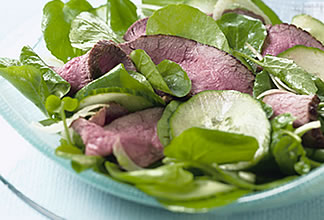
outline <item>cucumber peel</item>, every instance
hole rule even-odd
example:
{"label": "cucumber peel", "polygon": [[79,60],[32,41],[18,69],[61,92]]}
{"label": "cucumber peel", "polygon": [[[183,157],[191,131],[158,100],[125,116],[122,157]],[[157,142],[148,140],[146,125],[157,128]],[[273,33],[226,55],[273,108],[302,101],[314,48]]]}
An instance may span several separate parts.
{"label": "cucumber peel", "polygon": [[296,25],[297,27],[301,28],[309,33],[323,44],[324,44],[324,23],[317,19],[309,15],[305,14],[301,14],[293,17],[292,22],[292,24]]}
{"label": "cucumber peel", "polygon": [[159,102],[159,100],[152,98],[154,97],[149,96],[143,92],[132,89],[113,87],[108,88],[104,88],[92,90],[88,95],[80,100],[79,109],[81,109],[87,106],[97,104],[107,104],[111,102],[117,103],[123,106],[131,112],[133,112],[157,106],[163,106],[163,104]]}

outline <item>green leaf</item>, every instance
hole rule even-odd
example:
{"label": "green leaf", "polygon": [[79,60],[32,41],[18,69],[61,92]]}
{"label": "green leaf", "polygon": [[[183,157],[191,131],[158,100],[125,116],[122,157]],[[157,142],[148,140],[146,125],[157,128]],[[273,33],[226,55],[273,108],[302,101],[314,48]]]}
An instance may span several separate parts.
{"label": "green leaf", "polygon": [[143,74],[155,89],[171,94],[172,93],[168,86],[161,75],[154,63],[150,57],[144,50],[138,49],[139,50],[134,50],[130,55],[130,57],[134,63],[138,71]]}
{"label": "green leaf", "polygon": [[225,13],[217,22],[217,23],[225,35],[231,48],[233,49],[252,56],[254,55],[251,50],[247,47],[247,43],[257,50],[257,52],[261,53],[262,47],[264,42],[267,35],[267,32],[265,27],[261,21],[257,19],[252,18],[248,16],[241,15],[234,13]]}
{"label": "green leaf", "polygon": [[253,92],[253,96],[256,98],[264,92],[271,89],[276,88],[271,79],[269,75],[266,71],[264,71],[264,70],[257,74],[254,83]]}
{"label": "green leaf", "polygon": [[207,13],[209,14],[213,12],[215,4],[216,4],[217,0],[203,0],[205,1],[197,0],[142,0],[143,5],[144,4],[160,6],[165,6],[171,4],[184,4],[197,8],[205,13]]}
{"label": "green leaf", "polygon": [[181,164],[164,165],[153,169],[145,169],[128,172],[124,172],[119,169],[117,165],[107,161],[105,162],[105,166],[110,175],[117,180],[133,184],[135,185],[140,184],[160,184],[165,186],[169,186],[176,185],[181,186],[191,182],[193,179],[193,175],[189,172],[183,169]]}
{"label": "green leaf", "polygon": [[154,92],[154,90],[151,85],[149,81],[147,80],[145,76],[140,73],[132,71],[128,71],[128,72],[130,75],[131,76],[138,81],[144,85],[149,89]]}
{"label": "green leaf", "polygon": [[166,83],[168,87],[171,91],[171,95],[173,95],[177,97],[183,97],[187,95],[191,90],[191,81],[188,76],[186,72],[182,69],[180,65],[172,61],[168,60],[164,60],[156,66],[163,79]]}
{"label": "green leaf", "polygon": [[60,157],[71,160],[72,162],[72,167],[77,173],[84,171],[84,170],[97,167],[104,162],[104,158],[96,156],[90,156],[84,155],[80,149],[72,145],[68,144],[66,140],[62,139],[61,140],[61,145],[55,150],[55,154]]}
{"label": "green leaf", "polygon": [[70,34],[69,35],[70,40],[73,47],[80,49],[86,52],[92,48],[98,41],[103,40],[111,40],[120,44],[122,41],[111,29],[102,19],[88,12],[82,12],[72,21]]}
{"label": "green leaf", "polygon": [[111,6],[110,9],[110,16],[111,14],[110,21],[110,25],[111,27],[114,31],[115,32],[122,37],[130,26],[136,21],[138,20],[137,11],[136,13],[137,7],[129,0],[109,0]]}
{"label": "green leaf", "polygon": [[206,198],[209,198],[218,194],[226,193],[232,191],[235,187],[223,183],[210,180],[195,180],[185,185],[173,186],[168,186],[156,184],[144,184],[136,185],[136,187],[148,194],[157,198],[163,201],[165,200],[170,201],[185,201],[198,200]]}
{"label": "green leaf", "polygon": [[29,65],[22,66],[11,66],[4,68],[0,68],[0,75],[10,82],[17,89],[27,98],[35,104],[43,113],[47,114],[45,107],[45,102],[47,97],[49,93],[47,86],[42,76],[42,71],[33,66]]}
{"label": "green leaf", "polygon": [[177,97],[184,97],[190,92],[191,88],[191,81],[184,70],[178,64],[168,60],[165,60],[156,66],[148,54],[143,50],[139,49],[133,51],[130,56],[136,67],[146,78],[150,82],[154,89],[159,90]]}
{"label": "green leaf", "polygon": [[269,18],[272,24],[272,25],[279,24],[283,23],[275,12],[270,8],[261,0],[251,0],[257,7],[258,5],[258,8],[262,10],[265,15]]}
{"label": "green leaf", "polygon": [[284,58],[277,57],[269,55],[266,55],[262,61],[255,60],[255,59],[245,54],[236,51],[236,53],[245,58],[248,59],[264,68],[269,74],[279,78],[283,82],[290,88],[299,93],[299,94],[312,95],[316,94],[317,90],[318,90],[314,81],[313,80],[313,76],[297,65],[294,61]]}
{"label": "green leaf", "polygon": [[157,131],[159,139],[163,146],[167,146],[170,142],[171,140],[170,129],[169,120],[170,118],[177,108],[181,103],[181,102],[172,100],[174,101],[172,101],[170,102],[165,109],[161,118],[158,122],[157,127]]}
{"label": "green leaf", "polygon": [[19,61],[19,60],[8,58],[0,58],[0,68],[3,68],[11,66],[19,66],[21,65]]}
{"label": "green leaf", "polygon": [[68,97],[64,97],[62,100],[63,105],[63,109],[66,111],[72,112],[76,110],[78,108],[79,104],[78,99],[73,98],[66,96]]}
{"label": "green leaf", "polygon": [[91,5],[85,0],[71,0],[65,4],[59,0],[53,0],[46,4],[43,10],[43,15],[42,28],[45,42],[48,49],[55,57],[65,62],[66,62],[74,57],[82,55],[83,52],[76,49],[72,47],[69,39],[69,35],[72,21],[79,13],[93,9]]}
{"label": "green leaf", "polygon": [[305,150],[302,145],[302,139],[294,132],[293,123],[295,118],[288,114],[282,114],[273,119],[271,123],[273,131],[272,135],[271,152],[274,157],[276,162],[281,170],[284,174],[289,175],[297,174],[302,175],[308,173],[311,169],[311,161],[307,158],[307,154]]}
{"label": "green leaf", "polygon": [[185,5],[170,5],[156,11],[149,19],[147,23],[146,34],[149,35],[163,34],[168,35],[174,35],[194,40],[204,44],[214,46],[227,52],[231,51],[230,50],[226,37],[217,24],[211,17],[207,15],[195,8]]}
{"label": "green leaf", "polygon": [[54,95],[51,95],[47,97],[45,104],[45,108],[46,108],[48,112],[53,113],[59,113],[61,109],[61,103],[62,103],[59,97],[58,97]]}
{"label": "green leaf", "polygon": [[110,24],[110,4],[109,0],[106,3],[106,4],[100,6],[89,11],[93,14],[100,18],[104,21],[105,21],[106,24]]}
{"label": "green leaf", "polygon": [[228,193],[216,194],[218,195],[212,197],[199,200],[187,201],[160,201],[165,207],[166,208],[171,211],[178,212],[197,213],[206,212],[217,207],[224,206],[231,203],[235,201],[241,197],[252,192],[253,191],[249,190],[235,189],[235,190],[227,192]]}
{"label": "green leaf", "polygon": [[193,127],[183,132],[171,141],[170,145],[167,146],[164,151],[165,156],[177,159],[183,161],[195,161],[204,164],[209,164],[218,163],[216,164],[233,163],[243,161],[249,161],[253,159],[255,153],[258,148],[258,141],[253,137],[216,130],[211,130]]}
{"label": "green leaf", "polygon": [[301,94],[312,95],[316,94],[317,88],[315,84],[312,79],[312,76],[294,62],[288,59],[275,57],[274,56],[266,55],[262,63],[265,70],[269,73],[277,77],[285,83],[291,88]]}
{"label": "green leaf", "polygon": [[23,65],[30,65],[35,67],[41,71],[42,75],[43,78],[47,86],[50,93],[55,95],[61,98],[69,92],[71,87],[69,83],[65,80],[44,62],[30,47],[26,46],[24,48],[23,46],[20,56],[20,63]]}

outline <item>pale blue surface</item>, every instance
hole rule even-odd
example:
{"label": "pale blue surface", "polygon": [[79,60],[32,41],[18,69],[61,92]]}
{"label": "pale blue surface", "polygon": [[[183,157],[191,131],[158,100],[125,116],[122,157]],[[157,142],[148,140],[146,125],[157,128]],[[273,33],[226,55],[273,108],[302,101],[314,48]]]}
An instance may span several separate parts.
{"label": "pale blue surface", "polygon": [[[236,206],[221,215],[216,214],[192,215],[174,214],[160,209],[147,207],[120,199],[103,192],[81,181],[77,175],[68,171],[36,150],[13,132],[2,120],[0,128],[2,143],[0,149],[9,154],[1,154],[0,172],[22,192],[48,209],[67,219],[188,219],[213,219],[217,218],[234,219],[320,219],[324,212],[324,200],[320,196],[320,192],[314,191],[315,188],[320,188],[321,183],[317,182],[308,189],[301,191],[292,192],[290,197],[280,198],[271,204],[261,203],[253,204],[252,211],[230,214],[231,211],[239,212]],[[22,27],[24,35],[20,35],[12,46],[1,43],[1,49],[5,46],[11,51],[21,43],[33,44],[36,39],[29,39],[24,37],[34,33],[33,30],[39,30],[38,15],[42,6],[34,6],[41,5],[43,1],[30,0],[27,4],[20,1],[13,1],[7,4],[9,13],[0,15],[0,42],[10,29],[21,23],[21,18],[36,17],[31,28]],[[42,217],[19,200],[0,184],[0,217],[16,219],[20,218],[43,219]],[[308,3],[303,4],[304,1],[284,1],[272,0],[267,2],[280,16],[283,20],[290,21],[292,15],[303,12],[312,13],[319,16],[324,14],[323,7],[318,5],[315,7]],[[17,95],[10,93],[1,95],[14,103],[17,102],[22,105],[28,105],[28,103],[22,103]],[[306,199],[306,195],[313,196],[311,200],[304,201],[292,200],[288,198],[296,198],[300,196]],[[19,3],[13,12],[14,2]],[[38,115],[30,115],[29,121]],[[28,115],[28,108],[24,108],[25,114]],[[24,152],[17,157],[15,152]],[[13,123],[16,119],[11,117],[9,119]],[[1,51],[0,56],[6,56],[3,51]],[[279,206],[279,208],[269,208],[269,206]],[[20,124],[15,127],[27,126]],[[47,137],[41,137],[45,142]],[[288,201],[291,205],[284,205]],[[12,111],[7,112],[13,116]],[[9,150],[3,148],[12,148]]]}

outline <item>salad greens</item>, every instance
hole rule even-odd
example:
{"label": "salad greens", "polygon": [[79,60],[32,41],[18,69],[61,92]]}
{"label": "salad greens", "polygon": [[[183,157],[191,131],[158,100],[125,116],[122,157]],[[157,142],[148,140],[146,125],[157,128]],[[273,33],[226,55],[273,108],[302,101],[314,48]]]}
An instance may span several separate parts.
{"label": "salad greens", "polygon": [[[274,109],[261,100],[265,95],[288,90],[298,95],[316,95],[324,102],[324,81],[316,71],[322,68],[307,68],[308,62],[297,62],[280,56],[292,54],[302,60],[301,51],[307,50],[311,57],[319,50],[300,46],[286,51],[277,57],[268,55],[262,57],[260,54],[268,33],[262,21],[248,16],[232,13],[235,9],[244,10],[251,9],[268,24],[278,24],[282,23],[276,14],[260,0],[209,0],[205,1],[191,0],[142,0],[143,7],[139,8],[130,0],[108,0],[103,6],[95,7],[85,0],[70,0],[65,3],[59,0],[53,0],[44,5],[42,26],[45,43],[49,51],[57,58],[65,63],[74,58],[85,54],[100,40],[111,40],[116,43],[123,43],[123,36],[130,26],[144,15],[150,15],[146,28],[146,35],[155,35],[159,34],[180,36],[223,50],[235,56],[255,74],[253,96],[235,91],[205,91],[195,95],[191,94],[192,82],[182,66],[170,60],[154,63],[151,57],[143,50],[134,50],[129,56],[139,72],[127,71],[123,64],[119,64],[100,77],[93,80],[75,94],[70,93],[71,85],[58,74],[55,67],[48,66],[30,47],[23,47],[19,59],[0,58],[0,75],[7,80],[40,109],[49,119],[42,121],[42,129],[56,133],[61,132],[62,138],[55,152],[57,156],[70,160],[72,168],[77,172],[91,169],[117,181],[133,185],[139,189],[157,199],[163,206],[172,211],[193,213],[204,212],[216,207],[228,204],[247,194],[279,186],[309,172],[324,163],[324,149],[308,149],[303,141],[311,130],[324,134],[324,103],[320,103],[314,111],[318,112],[317,119],[297,128],[292,125],[296,119],[290,112],[276,116]],[[113,154],[104,157],[85,154],[86,146],[81,136],[69,128],[79,117],[87,120],[103,108],[109,108],[110,102],[119,104],[132,113],[154,107],[164,108],[162,116],[156,125],[156,131],[163,150],[164,158],[145,168],[138,166],[123,147],[120,140],[112,148]],[[275,172],[268,176],[268,170]],[[232,12],[223,14],[227,9]]]}
{"label": "salad greens", "polygon": [[[173,35],[182,37],[194,40],[201,43],[210,45],[223,50],[229,52],[229,46],[225,36],[215,21],[209,16],[197,9],[186,5],[170,5],[156,11],[148,20],[146,30],[146,35],[153,35],[160,34]],[[196,25],[192,25],[193,22]]]}

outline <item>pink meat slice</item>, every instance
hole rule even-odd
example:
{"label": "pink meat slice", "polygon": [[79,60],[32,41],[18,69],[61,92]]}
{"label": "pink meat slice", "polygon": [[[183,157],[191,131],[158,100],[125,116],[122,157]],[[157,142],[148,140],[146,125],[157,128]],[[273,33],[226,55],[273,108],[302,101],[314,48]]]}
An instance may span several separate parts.
{"label": "pink meat slice", "polygon": [[252,94],[253,83],[255,77],[242,63],[229,54],[214,47],[198,43],[198,42],[181,37],[165,35],[152,35],[150,36],[142,36],[133,41],[127,42],[119,46],[128,54],[137,49],[142,49],[147,52],[155,64],[157,64],[166,59],[173,61],[179,64],[187,73],[192,82],[191,96],[205,90],[236,90],[245,93]]}

